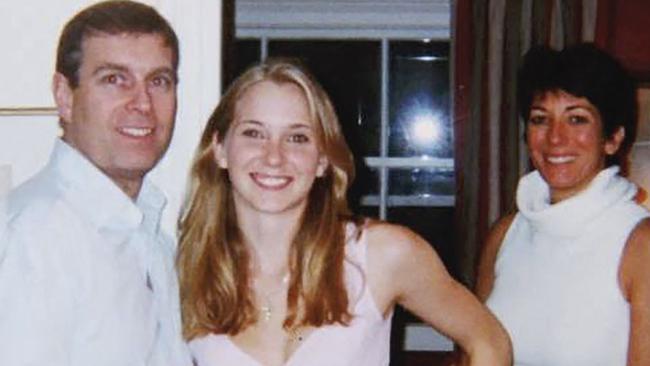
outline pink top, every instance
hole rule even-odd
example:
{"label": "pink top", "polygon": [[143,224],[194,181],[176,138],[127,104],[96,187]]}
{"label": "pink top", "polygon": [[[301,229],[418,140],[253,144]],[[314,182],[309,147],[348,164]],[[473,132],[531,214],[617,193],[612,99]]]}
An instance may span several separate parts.
{"label": "pink top", "polygon": [[[345,276],[354,317],[348,327],[337,324],[329,325],[318,328],[309,335],[287,361],[285,366],[380,366],[389,364],[390,333],[392,313],[385,319],[375,303],[365,279],[367,264],[367,245],[364,232],[357,241],[357,236],[353,224],[348,224],[346,251]],[[190,348],[197,366],[263,366],[260,362],[236,346],[226,334],[211,334],[190,341]]]}

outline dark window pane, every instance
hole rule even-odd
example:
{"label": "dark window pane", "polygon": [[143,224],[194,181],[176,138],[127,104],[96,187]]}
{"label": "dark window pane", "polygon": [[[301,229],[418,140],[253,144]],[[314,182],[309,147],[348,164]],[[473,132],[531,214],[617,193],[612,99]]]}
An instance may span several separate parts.
{"label": "dark window pane", "polygon": [[376,168],[368,168],[363,171],[363,175],[358,175],[356,179],[361,181],[360,193],[364,195],[379,195],[379,184],[380,180],[379,175],[379,170]]}
{"label": "dark window pane", "polygon": [[[360,212],[361,206],[373,206],[378,205],[379,199],[379,172],[375,169],[368,168],[367,166],[363,165],[361,170],[357,171],[356,178],[348,192],[348,200],[354,212]],[[375,198],[372,203],[363,203],[362,201],[365,197],[367,199],[371,196]]]}
{"label": "dark window pane", "polygon": [[379,218],[379,207],[377,206],[360,206],[356,212],[355,210],[355,214],[365,217],[377,219]]}
{"label": "dark window pane", "polygon": [[359,159],[364,156],[379,154],[380,132],[380,43],[375,41],[366,41],[274,40],[269,42],[269,56],[295,57],[301,59],[309,68],[323,86],[335,105],[339,119],[354,155]]}
{"label": "dark window pane", "polygon": [[410,228],[419,234],[431,244],[447,267],[450,273],[454,274],[453,239],[453,222],[454,208],[450,207],[392,207],[388,209],[387,216],[388,221],[401,224]]}
{"label": "dark window pane", "polygon": [[228,86],[233,80],[244,72],[247,68],[260,61],[260,52],[261,44],[259,39],[239,39],[234,42],[234,49],[233,62],[234,68],[232,78],[232,80],[227,80],[224,85]]}
{"label": "dark window pane", "polygon": [[452,130],[449,117],[449,64],[448,60],[449,46],[447,42],[433,42],[398,41],[390,43],[389,104],[390,127],[389,156],[428,156],[449,158],[453,156]]}
{"label": "dark window pane", "polygon": [[455,195],[454,171],[426,168],[413,168],[411,169],[391,169],[389,172],[389,182],[388,186],[390,195],[413,195],[417,196],[438,195],[444,195],[451,196]]}

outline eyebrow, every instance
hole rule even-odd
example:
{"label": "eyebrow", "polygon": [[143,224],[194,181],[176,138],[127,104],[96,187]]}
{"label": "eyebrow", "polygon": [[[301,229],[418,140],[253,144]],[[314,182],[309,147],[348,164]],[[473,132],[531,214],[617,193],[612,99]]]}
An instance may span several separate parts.
{"label": "eyebrow", "polygon": [[263,126],[263,123],[259,121],[255,120],[247,119],[249,120],[241,120],[236,122],[236,125],[247,124],[251,124],[261,126]]}
{"label": "eyebrow", "polygon": [[578,109],[583,109],[592,112],[597,112],[597,109],[588,105],[571,105],[566,108],[567,111],[572,111]]}
{"label": "eyebrow", "polygon": [[108,71],[116,71],[129,72],[128,68],[122,65],[111,63],[106,63],[99,66],[94,70],[93,71],[92,75],[96,75],[103,72]]}
{"label": "eyebrow", "polygon": [[[288,125],[289,129],[299,129],[303,128],[310,129],[314,129],[312,128],[314,127],[309,124],[305,123],[298,122],[300,123],[295,123]],[[250,124],[257,125],[263,127],[266,125],[263,122],[255,120],[249,119],[245,120],[241,120],[236,124]]]}
{"label": "eyebrow", "polygon": [[[592,112],[597,112],[597,109],[590,106],[589,105],[573,104],[574,105],[570,105],[564,110],[567,111],[572,111],[578,109],[583,109]],[[535,110],[542,111],[546,111],[548,110],[541,105],[537,104],[533,104],[530,108],[531,111]]]}
{"label": "eyebrow", "polygon": [[[130,73],[130,69],[126,66],[120,64],[110,63],[104,63],[95,69],[92,74],[95,75],[108,71],[117,71]],[[147,73],[147,77],[158,74],[166,74],[175,81],[178,79],[176,74],[170,67],[164,66],[160,66]]]}

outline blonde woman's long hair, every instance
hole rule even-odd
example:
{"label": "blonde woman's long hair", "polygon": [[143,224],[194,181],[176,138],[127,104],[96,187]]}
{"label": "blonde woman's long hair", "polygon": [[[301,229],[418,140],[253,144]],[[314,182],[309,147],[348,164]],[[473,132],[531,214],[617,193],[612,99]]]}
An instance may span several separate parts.
{"label": "blonde woman's long hair", "polygon": [[320,326],[333,323],[348,324],[351,317],[348,307],[348,298],[344,281],[345,232],[344,223],[351,219],[346,198],[347,189],[354,176],[354,165],[352,155],[341,132],[338,120],[330,99],[315,79],[297,62],[284,59],[266,61],[249,69],[232,84],[212,114],[204,130],[192,164],[190,185],[183,212],[179,221],[179,250],[178,263],[184,338],[188,340],[210,333],[235,335],[257,321],[258,315],[251,286],[250,253],[243,243],[234,208],[231,184],[226,170],[219,168],[215,160],[212,147],[215,134],[221,142],[233,121],[237,103],[250,87],[262,81],[296,84],[304,93],[317,133],[318,147],[330,162],[324,176],[316,179],[310,191],[307,206],[302,216],[298,231],[291,245],[289,257],[290,280],[287,298],[287,314],[283,326],[288,330],[298,326]]}

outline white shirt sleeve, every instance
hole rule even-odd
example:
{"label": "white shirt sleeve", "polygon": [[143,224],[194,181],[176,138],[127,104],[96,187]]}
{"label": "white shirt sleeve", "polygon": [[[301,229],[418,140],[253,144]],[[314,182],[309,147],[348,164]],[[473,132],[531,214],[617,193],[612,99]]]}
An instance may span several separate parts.
{"label": "white shirt sleeve", "polygon": [[24,226],[21,230],[14,230],[5,223],[0,227],[0,365],[43,365],[54,366],[73,365],[69,351],[74,335],[75,300],[66,266],[61,254],[57,252],[55,243],[47,243],[46,235],[39,233],[38,225],[33,225],[28,232]]}

